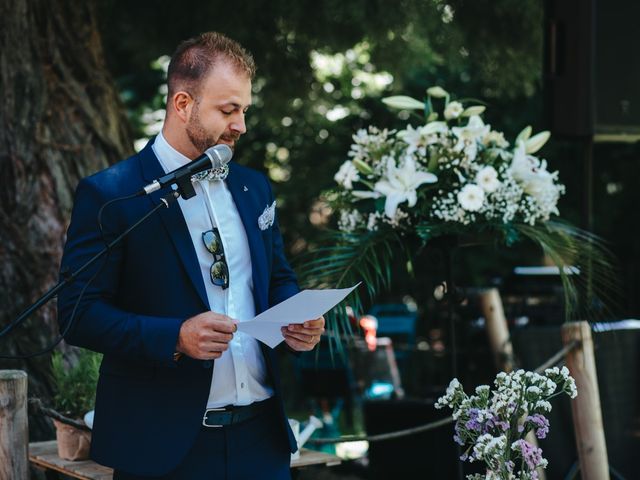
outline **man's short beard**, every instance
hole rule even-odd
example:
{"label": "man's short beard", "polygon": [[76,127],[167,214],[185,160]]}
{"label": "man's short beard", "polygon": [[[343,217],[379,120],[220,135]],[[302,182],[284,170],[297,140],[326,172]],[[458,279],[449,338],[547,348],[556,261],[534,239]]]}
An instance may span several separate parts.
{"label": "man's short beard", "polygon": [[201,153],[217,143],[217,139],[212,137],[207,133],[200,120],[199,113],[199,104],[196,103],[190,119],[186,127],[186,133],[189,139],[196,149]]}

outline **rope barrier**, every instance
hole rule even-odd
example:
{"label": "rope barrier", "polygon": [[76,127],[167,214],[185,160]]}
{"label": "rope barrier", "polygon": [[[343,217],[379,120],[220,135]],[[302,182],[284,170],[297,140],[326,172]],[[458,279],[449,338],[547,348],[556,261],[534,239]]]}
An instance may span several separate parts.
{"label": "rope barrier", "polygon": [[[432,430],[454,422],[453,416],[449,417],[432,422],[423,425],[387,433],[374,435],[348,435],[335,438],[309,438],[306,443],[320,445],[361,441],[383,441],[410,435]],[[545,370],[554,366],[559,363],[566,354],[579,346],[581,342],[575,340],[565,346],[541,365],[534,370],[537,373],[541,373]]]}
{"label": "rope barrier", "polygon": [[[389,440],[402,437],[425,432],[453,423],[454,417],[451,416],[426,424],[401,430],[381,434],[369,435],[347,435],[335,438],[311,438],[306,441],[310,444],[322,445],[363,441],[373,442]],[[40,399],[33,397],[28,400],[30,406],[36,411],[64,423],[85,431],[92,431],[87,425],[67,417],[52,409],[44,406]],[[533,371],[540,373],[547,369],[559,363],[566,354],[581,344],[579,341],[575,340],[565,346],[541,365]]]}
{"label": "rope barrier", "polygon": [[306,443],[323,445],[326,444],[343,443],[361,441],[366,441],[370,442],[375,441],[383,441],[432,430],[448,424],[453,423],[453,417],[450,416],[443,419],[439,420],[420,426],[410,428],[398,431],[374,435],[349,435],[336,438],[309,438]]}
{"label": "rope barrier", "polygon": [[534,370],[537,373],[541,373],[545,370],[554,366],[559,363],[562,358],[569,352],[580,345],[582,343],[577,340],[573,340],[573,341],[564,346],[561,350],[551,357],[544,363]]}

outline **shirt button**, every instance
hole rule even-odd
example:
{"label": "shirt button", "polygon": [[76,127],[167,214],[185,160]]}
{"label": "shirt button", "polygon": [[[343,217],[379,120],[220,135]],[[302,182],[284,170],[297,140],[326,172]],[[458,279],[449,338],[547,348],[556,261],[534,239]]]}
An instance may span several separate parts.
{"label": "shirt button", "polygon": [[242,389],[243,388],[244,388],[245,385],[243,381],[240,385]]}
{"label": "shirt button", "polygon": [[202,362],[202,367],[206,369],[211,368],[213,362],[209,360],[206,360]]}

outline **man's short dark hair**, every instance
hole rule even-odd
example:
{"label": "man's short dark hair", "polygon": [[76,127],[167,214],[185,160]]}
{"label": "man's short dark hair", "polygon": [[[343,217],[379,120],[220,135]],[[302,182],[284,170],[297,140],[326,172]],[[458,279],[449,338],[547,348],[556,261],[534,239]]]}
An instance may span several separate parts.
{"label": "man's short dark hair", "polygon": [[252,55],[237,42],[217,32],[207,32],[183,42],[178,46],[169,64],[167,78],[169,99],[178,91],[184,90],[193,95],[198,94],[201,82],[218,61],[223,60],[230,62],[238,71],[246,74],[252,80],[256,69]]}

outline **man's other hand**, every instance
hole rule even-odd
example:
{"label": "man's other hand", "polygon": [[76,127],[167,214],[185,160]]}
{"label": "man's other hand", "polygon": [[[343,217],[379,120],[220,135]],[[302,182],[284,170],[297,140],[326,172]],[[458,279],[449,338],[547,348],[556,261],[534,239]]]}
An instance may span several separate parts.
{"label": "man's other hand", "polygon": [[321,336],[325,329],[325,320],[323,316],[317,319],[306,321],[302,324],[290,324],[286,327],[282,327],[282,331],[286,344],[295,351],[307,351],[311,350],[319,343]]}

